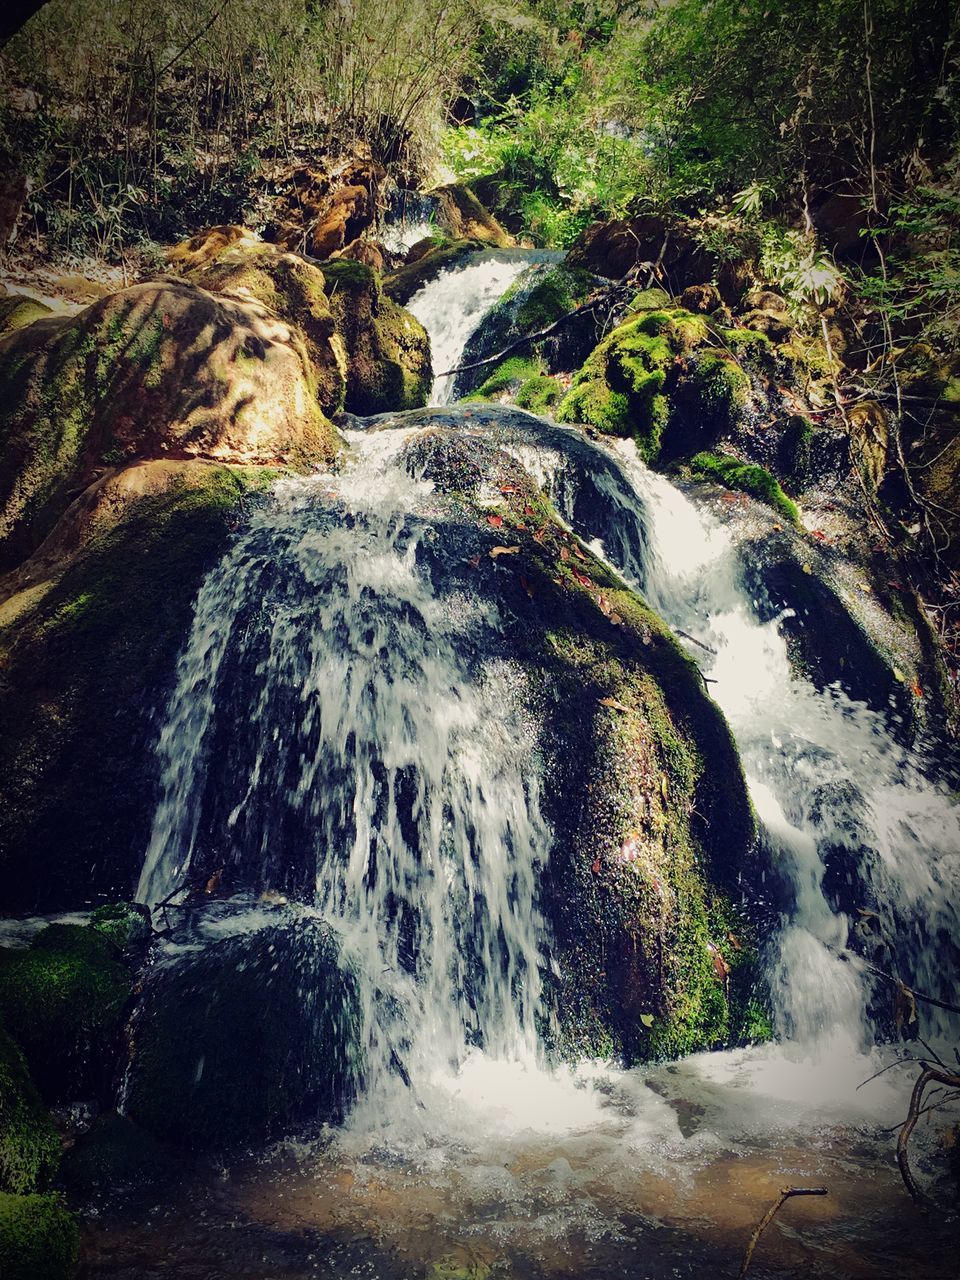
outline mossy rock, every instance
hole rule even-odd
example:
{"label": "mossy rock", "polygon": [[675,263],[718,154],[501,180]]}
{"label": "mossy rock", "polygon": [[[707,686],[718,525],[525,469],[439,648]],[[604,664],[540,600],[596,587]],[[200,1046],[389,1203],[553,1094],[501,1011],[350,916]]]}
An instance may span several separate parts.
{"label": "mossy rock", "polygon": [[153,713],[165,699],[202,577],[222,553],[245,506],[270,473],[191,462],[149,462],[104,477],[78,498],[41,548],[4,586],[6,599],[0,606],[0,645],[5,678],[0,685],[0,863],[8,911],[62,910],[85,901],[115,902],[130,896],[148,837],[156,768]]}
{"label": "mossy rock", "polygon": [[87,1199],[94,1196],[111,1195],[164,1185],[174,1180],[181,1171],[180,1164],[170,1150],[126,1117],[111,1112],[98,1118],[92,1127],[78,1138],[72,1147],[64,1154],[60,1172],[60,1182],[70,1194]]}
{"label": "mossy rock", "polygon": [[317,402],[311,368],[300,334],[257,302],[217,297],[189,284],[151,283],[124,289],[72,318],[42,320],[0,341],[0,569],[20,562],[48,534],[72,498],[107,467],[144,457],[195,457],[240,464],[303,466],[331,461],[339,446],[338,436]]}
{"label": "mossy rock", "polygon": [[386,296],[401,306],[405,306],[426,284],[430,283],[443,273],[488,246],[476,240],[463,239],[451,241],[438,241],[426,253],[418,253],[414,259],[383,278],[383,291]]}
{"label": "mossy rock", "polygon": [[[585,271],[571,269],[562,264],[543,262],[528,267],[511,285],[482,319],[466,344],[460,363],[467,365],[489,358],[517,341],[543,331],[565,316],[571,316],[556,332],[545,339],[530,343],[519,349],[518,358],[535,362],[543,374],[571,371],[579,367],[595,345],[597,332],[609,318],[609,307],[598,305],[597,310],[571,315],[601,281]],[[489,375],[489,369],[481,368],[464,370],[456,379],[454,394],[458,399],[479,390]]]}
{"label": "mossy rock", "polygon": [[0,298],[0,338],[52,314],[52,309],[39,301],[22,295],[12,295]]}
{"label": "mossy rock", "polygon": [[[408,464],[453,505],[439,528],[464,530],[462,542],[430,548],[428,570],[442,590],[477,593],[502,620],[495,652],[525,672],[537,751],[543,762],[543,807],[555,837],[542,873],[540,906],[551,926],[557,977],[551,981],[550,1002],[557,1021],[541,1031],[559,1054],[647,1060],[770,1034],[750,926],[733,903],[757,874],[752,858],[754,823],[735,746],[722,716],[706,695],[699,672],[658,617],[562,525],[542,492],[512,454],[511,443],[535,443],[550,429],[505,409],[476,407],[470,436],[437,427],[411,439]],[[501,493],[498,527],[489,526],[482,495]],[[518,549],[493,559],[496,544]],[[567,435],[543,437],[545,448]],[[728,940],[734,932],[743,955]],[[718,955],[729,972],[722,979]]]}
{"label": "mossy rock", "polygon": [[118,961],[116,948],[89,926],[52,925],[40,932],[28,949],[0,951],[0,1012],[6,1025],[19,1044],[42,1096],[50,1103],[91,1094],[101,1095],[109,1082],[115,1059],[118,1033],[132,986],[128,970]]}
{"label": "mossy rock", "polygon": [[746,493],[771,507],[792,524],[799,524],[799,512],[797,506],[784,492],[776,478],[762,467],[744,462],[730,455],[701,452],[690,459],[689,466],[690,473],[698,478],[714,481],[728,488]]}
{"label": "mossy rock", "polygon": [[315,919],[303,918],[236,935],[156,966],[148,976],[132,1029],[133,1050],[125,1105],[130,1118],[154,1136],[193,1148],[228,1147],[277,1130],[296,1118],[325,1119],[337,1115],[354,1090],[361,1071],[356,983],[350,970],[342,964],[339,943],[332,931]]}
{"label": "mossy rock", "polygon": [[32,1080],[20,1049],[0,1024],[0,1190],[21,1194],[45,1189],[50,1183],[60,1161],[60,1141]]}
{"label": "mossy rock", "polygon": [[643,456],[650,461],[659,455],[662,437],[669,413],[669,405],[663,393],[676,353],[670,342],[676,333],[680,341],[685,341],[688,331],[684,319],[674,327],[672,317],[666,313],[652,311],[623,323],[597,347],[577,374],[557,410],[557,421],[588,424],[605,433],[634,437]]}
{"label": "mossy rock", "polygon": [[138,903],[111,903],[96,908],[91,915],[90,924],[93,929],[119,950],[124,952],[141,950],[146,947],[153,935],[150,912],[148,908]]}
{"label": "mossy rock", "polygon": [[384,293],[378,274],[364,264],[346,259],[324,262],[321,267],[337,329],[337,336],[345,351],[346,383],[344,406],[348,412],[363,416],[422,407],[428,402],[433,380],[429,338],[419,321]]}
{"label": "mossy rock", "polygon": [[505,396],[513,398],[526,383],[542,375],[543,371],[538,361],[518,356],[509,358],[495,366],[475,392],[462,398],[464,402],[498,399]]}
{"label": "mossy rock", "polygon": [[515,403],[519,407],[540,415],[546,415],[555,408],[564,395],[564,387],[560,381],[541,372],[528,378],[518,389],[515,396]]}
{"label": "mossy rock", "polygon": [[189,280],[211,292],[259,302],[302,334],[315,383],[316,398],[324,414],[334,416],[343,409],[346,386],[346,363],[342,344],[335,339],[336,324],[326,293],[325,277],[317,265],[297,254],[283,252],[272,246],[256,244],[227,247],[211,262],[187,272]]}
{"label": "mossy rock", "polygon": [[438,201],[437,219],[454,240],[474,240],[494,248],[507,248],[515,246],[514,238],[502,227],[469,187],[463,184],[449,184],[434,189],[427,194]]}
{"label": "mossy rock", "polygon": [[14,1195],[0,1192],[0,1274],[6,1280],[67,1280],[75,1274],[79,1250],[79,1229],[75,1218],[58,1195]]}

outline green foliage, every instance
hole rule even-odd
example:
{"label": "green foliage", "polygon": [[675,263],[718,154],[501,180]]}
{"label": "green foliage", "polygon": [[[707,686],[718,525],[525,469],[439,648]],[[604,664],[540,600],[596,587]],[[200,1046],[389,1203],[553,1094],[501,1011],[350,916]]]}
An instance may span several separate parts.
{"label": "green foliage", "polygon": [[49,1185],[60,1161],[60,1142],[31,1078],[20,1050],[0,1024],[0,1190],[22,1194],[44,1188]]}
{"label": "green foliage", "polygon": [[516,392],[522,384],[543,373],[542,367],[537,360],[520,357],[511,357],[501,362],[474,393],[464,398],[467,401],[494,399],[506,392]]}
{"label": "green foliage", "polygon": [[76,1221],[61,1198],[55,1195],[15,1195],[0,1193],[0,1272],[5,1280],[68,1280],[74,1274],[79,1250],[79,1231]]}
{"label": "green foliage", "polygon": [[770,506],[792,523],[799,524],[799,512],[796,505],[783,491],[778,481],[762,467],[744,463],[729,455],[703,452],[694,456],[689,463],[690,473],[701,478],[715,481],[729,488],[745,492]]}

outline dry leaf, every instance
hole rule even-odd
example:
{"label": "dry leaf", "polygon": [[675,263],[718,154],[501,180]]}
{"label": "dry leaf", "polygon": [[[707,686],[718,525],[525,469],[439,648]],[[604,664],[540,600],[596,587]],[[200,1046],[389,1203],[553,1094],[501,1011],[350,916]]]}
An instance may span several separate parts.
{"label": "dry leaf", "polygon": [[517,554],[520,550],[520,546],[494,546],[489,553],[490,557],[495,559],[504,555],[508,555]]}
{"label": "dry leaf", "polygon": [[630,713],[630,708],[615,698],[609,697],[605,697],[598,700],[601,705],[626,713]]}
{"label": "dry leaf", "polygon": [[495,514],[491,514],[486,517],[487,523],[495,528],[500,528],[503,524],[503,517]]}

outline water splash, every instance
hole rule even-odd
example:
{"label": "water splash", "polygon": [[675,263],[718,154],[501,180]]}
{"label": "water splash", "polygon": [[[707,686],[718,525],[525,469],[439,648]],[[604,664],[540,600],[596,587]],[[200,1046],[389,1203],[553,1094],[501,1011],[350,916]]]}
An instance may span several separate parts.
{"label": "water splash", "polygon": [[[437,593],[428,572],[433,525],[442,517],[428,484],[411,479],[399,457],[410,431],[352,434],[353,458],[340,473],[284,482],[202,590],[161,739],[162,789],[140,887],[140,899],[157,904],[181,887],[197,860],[203,868],[226,856],[227,870],[248,883],[296,875],[297,862],[312,861],[311,884],[320,913],[337,928],[362,977],[368,1093],[382,1109],[384,1091],[422,1088],[440,1065],[457,1064],[475,1044],[497,1058],[535,1058],[543,926],[536,905],[538,870],[549,846],[514,670],[491,657],[498,621],[480,602]],[[219,760],[215,742],[230,743],[231,760]]]}

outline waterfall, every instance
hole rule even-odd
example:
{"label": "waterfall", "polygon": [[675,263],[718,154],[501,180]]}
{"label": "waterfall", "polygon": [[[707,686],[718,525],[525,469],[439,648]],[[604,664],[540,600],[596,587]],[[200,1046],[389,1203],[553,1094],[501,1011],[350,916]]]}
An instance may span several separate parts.
{"label": "waterfall", "polygon": [[[570,438],[570,432],[518,419],[512,449],[552,494],[567,522],[613,564],[671,625],[703,671],[735,737],[772,861],[793,899],[768,960],[779,1034],[805,1047],[835,1048],[838,1039],[862,1050],[875,1036],[868,1014],[870,975],[848,952],[854,930],[895,929],[885,939],[888,968],[922,991],[947,995],[960,931],[960,810],[945,790],[928,779],[921,761],[899,743],[886,717],[833,687],[821,691],[794,669],[780,626],[782,615],[763,622],[745,581],[740,554],[728,529],[667,479],[644,466],[632,441],[606,446]],[[833,909],[825,883],[838,858],[842,877],[862,883],[869,906],[853,914]]]}
{"label": "waterfall", "polygon": [[[553,260],[560,256],[547,251],[489,251],[471,255],[463,262],[422,287],[407,304],[407,308],[425,327],[430,337],[433,368],[438,376],[456,368],[469,338],[487,313],[524,271],[534,263]],[[432,405],[449,404],[453,394],[455,378],[436,376],[431,397]]]}
{"label": "waterfall", "polygon": [[539,811],[539,785],[511,672],[493,659],[479,659],[499,624],[478,601],[438,593],[431,580],[432,485],[411,479],[400,455],[410,431],[351,433],[352,461],[339,473],[283,482],[202,589],[159,744],[162,788],[138,896],[154,905],[220,865],[243,886],[293,885],[313,895],[319,912],[337,929],[364,982],[362,991],[367,1087],[375,1095],[403,1080],[416,1088],[439,1064],[457,1063],[476,1045],[495,1057],[534,1057],[539,1007],[542,924],[535,904],[538,869],[548,850],[548,833]]}

